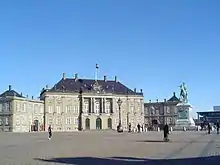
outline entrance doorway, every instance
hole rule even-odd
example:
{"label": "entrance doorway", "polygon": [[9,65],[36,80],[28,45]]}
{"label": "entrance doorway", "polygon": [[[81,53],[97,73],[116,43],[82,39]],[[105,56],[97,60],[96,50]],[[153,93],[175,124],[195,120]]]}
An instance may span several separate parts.
{"label": "entrance doorway", "polygon": [[112,119],[110,118],[108,118],[108,129],[112,129]]}
{"label": "entrance doorway", "polygon": [[96,121],[96,129],[102,129],[102,122],[101,118],[97,118]]}
{"label": "entrance doorway", "polygon": [[86,118],[85,123],[85,128],[86,130],[90,130],[90,119],[88,118]]}
{"label": "entrance doorway", "polygon": [[34,131],[39,131],[39,121],[38,120],[34,120]]}

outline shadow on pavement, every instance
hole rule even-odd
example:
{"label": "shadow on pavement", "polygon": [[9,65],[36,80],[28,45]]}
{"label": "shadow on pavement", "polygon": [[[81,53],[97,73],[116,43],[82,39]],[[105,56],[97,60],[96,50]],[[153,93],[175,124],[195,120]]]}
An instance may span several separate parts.
{"label": "shadow on pavement", "polygon": [[[189,141],[181,140],[183,141],[177,140],[173,140],[171,138],[171,140],[167,142],[175,143],[189,143],[193,141],[193,143],[206,143],[210,141],[208,140],[204,141],[206,140],[201,141],[191,140],[192,141],[188,140]],[[134,142],[145,143],[167,143],[166,141],[162,140],[139,140]]]}
{"label": "shadow on pavement", "polygon": [[145,165],[143,164],[150,165],[188,165],[192,164],[207,165],[219,165],[220,160],[220,156],[211,156],[209,157],[187,158],[179,159],[144,159],[140,158],[124,157],[118,157],[104,158],[86,157],[66,158],[56,158],[47,160],[41,159],[34,159],[36,160],[45,162],[50,163],[60,163],[64,164],[81,165],[88,165],[92,164],[97,165],[101,164],[104,165],[119,165],[123,164],[132,165]]}
{"label": "shadow on pavement", "polygon": [[156,143],[165,143],[165,141],[163,140],[140,140],[135,142],[143,142]]}

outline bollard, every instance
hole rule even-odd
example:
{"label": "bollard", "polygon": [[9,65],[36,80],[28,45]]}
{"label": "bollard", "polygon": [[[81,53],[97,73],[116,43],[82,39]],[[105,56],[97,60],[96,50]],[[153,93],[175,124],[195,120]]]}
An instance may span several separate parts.
{"label": "bollard", "polygon": [[158,127],[157,131],[160,132],[160,128]]}
{"label": "bollard", "polygon": [[172,126],[171,128],[170,126],[170,132],[174,131],[173,130]]}
{"label": "bollard", "polygon": [[148,130],[149,129],[145,128],[145,132],[148,132]]}

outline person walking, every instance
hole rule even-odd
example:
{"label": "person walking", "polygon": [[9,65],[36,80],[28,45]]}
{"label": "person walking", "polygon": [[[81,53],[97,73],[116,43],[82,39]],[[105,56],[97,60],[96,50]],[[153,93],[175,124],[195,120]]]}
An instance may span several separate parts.
{"label": "person walking", "polygon": [[212,124],[208,123],[208,134],[211,134],[211,125]]}
{"label": "person walking", "polygon": [[48,130],[48,135],[49,133],[48,139],[51,140],[52,136],[52,130],[51,125],[49,125]]}
{"label": "person walking", "polygon": [[128,128],[128,132],[131,132],[131,123],[129,123]]}
{"label": "person walking", "polygon": [[169,141],[168,136],[169,132],[169,128],[168,124],[165,124],[163,131],[164,131],[164,141]]}
{"label": "person walking", "polygon": [[219,129],[220,125],[218,120],[216,124],[217,134],[219,134]]}
{"label": "person walking", "polygon": [[141,127],[139,123],[138,123],[137,127],[138,131],[139,134],[141,131]]}

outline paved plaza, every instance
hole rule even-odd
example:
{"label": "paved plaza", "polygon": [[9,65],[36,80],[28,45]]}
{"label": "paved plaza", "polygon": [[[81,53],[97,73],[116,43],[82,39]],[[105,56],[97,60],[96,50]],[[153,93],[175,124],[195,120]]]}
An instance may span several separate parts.
{"label": "paved plaza", "polygon": [[208,135],[204,132],[172,132],[170,136],[172,140],[171,142],[162,142],[162,132],[150,132],[138,134],[136,133],[117,133],[112,131],[106,132],[95,132],[54,133],[53,139],[51,141],[47,139],[47,133],[0,133],[0,164],[4,165],[9,164],[74,164],[79,165],[96,164],[111,165],[118,164],[139,165],[143,164],[152,165],[162,164],[160,165],[193,164],[199,163],[201,165],[213,164],[219,165],[220,159],[220,135],[216,135],[215,133]]}

